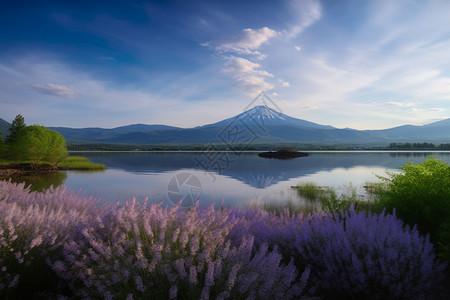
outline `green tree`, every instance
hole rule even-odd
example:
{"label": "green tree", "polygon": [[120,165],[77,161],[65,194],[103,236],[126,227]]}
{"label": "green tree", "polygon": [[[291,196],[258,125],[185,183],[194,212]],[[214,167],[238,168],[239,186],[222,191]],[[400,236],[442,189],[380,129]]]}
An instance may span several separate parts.
{"label": "green tree", "polygon": [[9,152],[11,158],[19,161],[28,160],[33,163],[43,163],[41,162],[55,163],[63,157],[67,155],[67,151],[65,139],[62,135],[55,131],[50,130],[43,126],[35,125],[22,128],[15,133],[14,138],[9,145]]}
{"label": "green tree", "polygon": [[7,142],[11,142],[14,138],[19,130],[26,127],[26,125],[24,121],[24,117],[22,115],[18,114],[13,121],[10,128],[10,133],[8,137],[7,138]]}

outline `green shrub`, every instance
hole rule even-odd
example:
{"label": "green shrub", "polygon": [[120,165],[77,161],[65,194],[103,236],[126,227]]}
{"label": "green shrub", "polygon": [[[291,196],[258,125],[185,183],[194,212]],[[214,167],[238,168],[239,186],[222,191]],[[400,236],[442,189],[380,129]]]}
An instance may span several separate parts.
{"label": "green shrub", "polygon": [[396,211],[396,215],[405,222],[411,225],[417,225],[422,234],[430,233],[432,241],[436,244],[441,255],[446,259],[450,259],[449,251],[450,243],[450,166],[442,161],[429,157],[424,163],[418,164],[408,163],[401,167],[401,173],[388,172],[386,177],[381,177],[387,184],[385,190],[379,193],[378,198],[372,210],[379,213],[384,207],[390,212]]}

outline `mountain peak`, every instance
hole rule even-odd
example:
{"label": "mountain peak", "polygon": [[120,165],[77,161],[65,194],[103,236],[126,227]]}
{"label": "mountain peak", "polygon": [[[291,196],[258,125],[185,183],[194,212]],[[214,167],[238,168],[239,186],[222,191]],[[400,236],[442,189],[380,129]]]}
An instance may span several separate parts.
{"label": "mountain peak", "polygon": [[265,105],[258,105],[240,114],[239,118],[243,118],[248,117],[254,120],[264,121],[265,120],[275,119],[284,120],[286,119],[284,115],[282,113],[275,110]]}

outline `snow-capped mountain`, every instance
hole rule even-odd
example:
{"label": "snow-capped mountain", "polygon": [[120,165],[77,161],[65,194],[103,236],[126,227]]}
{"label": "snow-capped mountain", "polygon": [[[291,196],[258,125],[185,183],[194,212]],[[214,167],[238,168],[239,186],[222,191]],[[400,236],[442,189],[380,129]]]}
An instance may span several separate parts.
{"label": "snow-capped mountain", "polygon": [[201,128],[206,128],[216,126],[225,126],[239,119],[243,123],[244,123],[248,126],[258,126],[262,127],[267,126],[290,126],[304,128],[329,129],[335,129],[334,127],[325,125],[321,125],[311,122],[291,117],[265,105],[258,105],[235,116],[221,121],[216,123],[201,126]]}
{"label": "snow-capped mountain", "polygon": [[94,128],[75,129],[71,128],[57,127],[49,128],[60,132],[66,139],[68,144],[83,144],[87,143],[106,144],[112,143],[117,144],[147,145],[170,144],[204,144],[213,143],[230,145],[239,144],[240,148],[253,144],[290,143],[340,145],[385,145],[391,142],[421,142],[444,143],[450,142],[450,119],[423,126],[416,126],[408,125],[382,130],[370,130],[338,129],[331,126],[318,124],[304,120],[291,117],[270,107],[265,103],[255,106],[233,117],[215,123],[188,129],[159,125],[149,125],[137,124],[110,129]]}

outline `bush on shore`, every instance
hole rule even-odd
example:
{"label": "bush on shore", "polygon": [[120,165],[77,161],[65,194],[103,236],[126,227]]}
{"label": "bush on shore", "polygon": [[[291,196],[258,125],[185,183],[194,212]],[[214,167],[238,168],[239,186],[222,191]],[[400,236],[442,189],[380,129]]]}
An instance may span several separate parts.
{"label": "bush on shore", "polygon": [[446,260],[450,260],[450,166],[441,160],[431,157],[419,164],[408,163],[399,169],[403,172],[397,173],[388,173],[386,177],[382,178],[386,184],[384,189],[379,194],[376,201],[371,209],[376,212],[386,209],[390,213],[395,210],[398,217],[411,226],[417,225],[418,229],[423,235],[430,234],[431,239],[437,246],[439,255]]}

